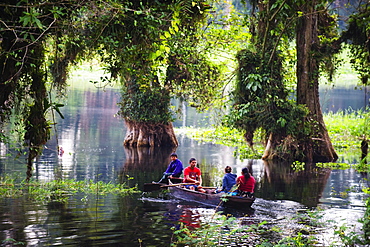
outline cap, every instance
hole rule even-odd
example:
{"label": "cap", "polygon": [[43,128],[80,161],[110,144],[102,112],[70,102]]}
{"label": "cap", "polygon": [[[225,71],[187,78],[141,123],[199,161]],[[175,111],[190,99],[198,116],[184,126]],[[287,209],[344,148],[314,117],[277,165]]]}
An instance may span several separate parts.
{"label": "cap", "polygon": [[178,157],[176,153],[171,153],[170,157],[171,156],[173,156]]}

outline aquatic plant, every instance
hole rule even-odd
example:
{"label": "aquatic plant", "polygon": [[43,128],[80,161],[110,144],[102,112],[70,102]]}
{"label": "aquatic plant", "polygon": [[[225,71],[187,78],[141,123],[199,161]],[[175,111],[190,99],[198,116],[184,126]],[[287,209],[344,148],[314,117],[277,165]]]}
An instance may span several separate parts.
{"label": "aquatic plant", "polygon": [[53,201],[61,202],[65,202],[73,195],[80,193],[84,195],[83,200],[86,200],[86,196],[91,194],[100,195],[106,195],[110,194],[119,195],[127,195],[139,192],[136,187],[130,188],[124,184],[117,184],[109,182],[107,183],[101,181],[95,182],[92,180],[78,181],[71,179],[59,179],[48,182],[44,182],[33,180],[29,182],[23,181],[17,183],[14,177],[5,176],[0,178],[0,197],[5,198],[16,198],[24,196],[28,199],[45,203]]}
{"label": "aquatic plant", "polygon": [[[314,230],[310,229],[318,223],[310,223],[311,217],[307,216],[305,221],[306,223],[300,222],[301,228],[295,229],[288,234],[273,223],[264,221],[260,222],[255,222],[248,220],[238,220],[234,217],[230,217],[229,215],[223,215],[219,212],[212,217],[210,222],[203,223],[200,228],[193,229],[182,225],[180,229],[175,231],[172,241],[171,246],[187,246],[191,247],[206,246],[245,246],[245,245],[258,247],[281,246],[312,246],[317,243],[317,242],[314,236]],[[298,218],[302,219],[305,216],[292,219],[296,222]]]}

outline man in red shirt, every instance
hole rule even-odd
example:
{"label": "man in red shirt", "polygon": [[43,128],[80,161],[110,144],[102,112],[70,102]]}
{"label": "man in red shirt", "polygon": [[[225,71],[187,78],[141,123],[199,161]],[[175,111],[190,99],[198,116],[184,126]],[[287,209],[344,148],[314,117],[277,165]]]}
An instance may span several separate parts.
{"label": "man in red shirt", "polygon": [[206,191],[202,188],[201,184],[202,184],[201,170],[200,169],[196,167],[197,161],[195,158],[191,158],[189,161],[189,166],[185,168],[183,172],[184,174],[184,178],[183,182],[186,183],[194,183],[194,185],[185,185],[186,188],[192,190],[197,190],[197,191],[205,193]]}

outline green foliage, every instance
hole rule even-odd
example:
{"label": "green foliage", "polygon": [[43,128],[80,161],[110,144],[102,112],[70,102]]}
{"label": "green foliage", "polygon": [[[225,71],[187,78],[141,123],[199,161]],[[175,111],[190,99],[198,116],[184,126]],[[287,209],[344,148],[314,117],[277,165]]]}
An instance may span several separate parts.
{"label": "green foliage", "polygon": [[293,135],[297,136],[300,133],[305,136],[307,130],[300,127],[304,125],[303,118],[307,112],[305,107],[296,105],[291,101],[286,101],[272,96],[265,99],[261,98],[257,99],[253,102],[247,102],[249,103],[235,105],[231,110],[228,116],[225,117],[225,125],[231,127],[236,128],[242,131],[253,131],[261,127],[266,133],[279,133],[282,135]]}
{"label": "green foliage", "polygon": [[26,243],[24,242],[16,241],[16,240],[12,238],[8,238],[4,240],[3,239],[2,243],[4,246],[11,245],[11,246],[16,245],[14,246],[21,245],[26,245]]}
{"label": "green foliage", "polygon": [[326,123],[329,134],[333,142],[334,147],[341,152],[350,152],[354,149],[358,150],[360,143],[362,139],[368,140],[370,135],[369,122],[370,116],[368,106],[364,110],[360,110],[356,111],[350,110],[342,111],[335,113],[329,113],[324,115],[324,119]]}
{"label": "green foliage", "polygon": [[[360,234],[358,231],[354,226],[353,230],[348,226],[347,225],[335,226],[334,233],[341,240],[341,244],[345,246],[368,246],[370,243],[370,198],[367,198],[366,201],[365,206],[366,204],[366,209],[363,217],[358,220],[362,225],[362,231]],[[363,187],[363,191],[367,194],[370,195],[370,191],[368,187],[364,188]]]}
{"label": "green foliage", "polygon": [[[329,72],[330,79],[338,63],[333,54],[339,50],[335,19],[326,12],[325,1],[312,2],[296,1],[277,1],[249,1],[254,8],[250,20],[250,27],[252,36],[247,47],[239,52],[237,56],[239,66],[237,71],[238,75],[234,92],[232,106],[224,122],[229,128],[236,128],[245,133],[247,142],[252,143],[253,134],[257,129],[262,128],[263,132],[272,138],[269,158],[274,157],[295,159],[302,160],[310,156],[314,149],[304,148],[303,143],[308,143],[312,136],[320,135],[326,131],[321,125],[319,119],[315,119],[318,112],[313,113],[314,106],[307,100],[302,101],[307,107],[298,104],[289,98],[289,90],[292,86],[293,77],[287,77],[291,71],[288,66],[295,67],[295,62],[289,48],[291,42],[295,37],[294,33],[303,28],[296,28],[304,20],[303,16],[311,16],[319,21],[317,30],[313,30],[312,34],[318,32],[311,42],[315,43],[310,49],[313,58],[312,67],[301,64],[299,69],[303,69],[309,74],[310,80],[304,81],[301,76],[298,81],[301,85],[298,90],[299,99],[305,98],[300,94],[305,93],[304,85],[314,82],[316,87],[320,65],[322,70]],[[308,47],[302,44],[297,44],[297,55],[303,46]],[[316,14],[313,9],[320,10]],[[311,110],[312,114],[308,117]]]}
{"label": "green foliage", "polygon": [[[42,150],[42,145],[46,143],[50,136],[51,122],[47,120],[47,113],[55,110],[62,116],[60,108],[63,105],[52,102],[47,90],[52,91],[53,87],[48,88],[48,84],[52,85],[49,68],[49,57],[62,55],[48,54],[50,46],[54,38],[64,31],[69,30],[71,26],[69,21],[73,18],[75,8],[83,6],[73,1],[49,1],[47,5],[36,1],[21,0],[15,4],[11,1],[5,1],[0,7],[1,22],[0,31],[1,42],[0,43],[0,68],[1,72],[0,81],[0,108],[2,109],[0,115],[0,126],[12,119],[11,114],[20,115],[16,118],[22,120],[15,125],[16,129],[11,129],[10,133],[15,132],[24,134],[24,140],[20,140],[29,147],[29,156],[28,160],[29,164]],[[23,127],[25,131],[19,131]],[[64,61],[66,67],[68,62]]]}
{"label": "green foliage", "polygon": [[0,177],[0,194],[2,198],[16,198],[26,196],[29,200],[33,200],[44,203],[47,203],[51,201],[64,202],[77,193],[81,193],[86,196],[90,194],[103,195],[111,194],[122,195],[126,195],[139,192],[135,187],[129,188],[124,184],[105,183],[101,181],[95,182],[91,180],[85,181],[78,181],[66,179],[67,180],[55,180],[48,182],[32,181],[28,182],[24,181],[17,183],[16,178],[6,177]]}
{"label": "green foliage", "polygon": [[138,85],[134,84],[129,89],[123,90],[122,95],[122,100],[118,105],[120,106],[120,110],[119,114],[129,121],[143,122],[156,123],[161,123],[166,124],[173,121],[172,113],[169,111],[170,107],[170,97],[167,91],[161,88],[156,88],[140,89]]}
{"label": "green foliage", "polygon": [[[367,244],[370,244],[370,198],[367,198],[366,205],[366,210],[364,216],[360,221],[363,225],[364,238],[364,242]],[[370,195],[370,191],[369,187],[368,187],[364,189],[364,192]]]}
{"label": "green foliage", "polygon": [[[243,133],[253,133],[260,128],[268,135],[271,133],[277,133],[282,137],[292,134],[295,138],[307,136],[307,130],[303,121],[308,111],[302,106],[298,106],[292,101],[288,99],[288,91],[284,84],[284,61],[283,48],[289,47],[288,43],[287,26],[281,26],[284,22],[284,15],[289,14],[289,10],[281,11],[285,3],[276,3],[271,6],[265,5],[266,9],[259,13],[260,22],[265,21],[264,25],[259,25],[256,36],[252,40],[252,45],[247,49],[241,50],[237,56],[239,67],[237,73],[237,81],[235,89],[233,93],[233,105],[224,121],[225,126],[237,129]],[[247,141],[252,143],[252,139]]]}
{"label": "green foliage", "polygon": [[[235,129],[231,129],[223,126],[217,126],[219,127],[209,129],[205,129],[199,128],[195,130],[191,128],[185,128],[177,129],[176,133],[181,135],[182,134],[186,135],[193,139],[198,140],[202,142],[209,142],[236,148],[234,152],[234,155],[242,160],[245,159],[257,159],[261,157],[263,153],[263,146],[260,142],[255,145],[253,149],[245,143],[243,133]],[[262,139],[262,135],[258,131],[256,134],[256,139]]]}
{"label": "green foliage", "polygon": [[171,246],[189,246],[193,247],[202,246],[217,246],[221,243],[230,243],[231,237],[233,242],[237,239],[241,240],[241,238],[235,237],[238,233],[243,231],[244,227],[239,228],[235,227],[236,222],[236,218],[218,214],[215,214],[211,221],[204,224],[198,229],[191,229],[183,225],[182,224],[180,230],[174,231],[175,239],[171,244]]}
{"label": "green foliage", "polygon": [[[175,239],[171,244],[171,246],[188,246],[192,247],[203,246],[221,246],[242,245],[262,247],[279,246],[312,246],[317,243],[317,242],[314,236],[306,236],[306,231],[302,228],[301,232],[293,233],[289,236],[284,237],[281,235],[288,235],[280,229],[265,221],[258,223],[242,225],[236,218],[218,214],[213,215],[212,221],[203,224],[200,228],[194,229],[190,229],[183,226],[180,230],[174,231]],[[309,216],[307,219],[312,220]]]}
{"label": "green foliage", "polygon": [[342,170],[346,170],[351,168],[351,165],[346,163],[338,163],[328,162],[326,163],[316,163],[317,166],[322,168],[326,168]]}
{"label": "green foliage", "polygon": [[[341,157],[349,161],[346,163],[317,163],[321,167],[336,169],[348,169],[350,163],[357,171],[368,171],[369,167],[367,164],[358,161],[358,157],[360,157],[360,142],[364,137],[369,138],[368,110],[364,111],[363,110],[353,111],[348,110],[335,113],[331,113],[323,114],[328,132],[334,146]],[[210,142],[236,148],[234,154],[241,159],[254,158],[259,158],[262,156],[264,148],[264,135],[262,129],[257,129],[255,133],[255,139],[260,141],[257,141],[253,149],[245,143],[244,132],[236,129],[223,126],[209,129],[202,129],[182,128],[175,131],[179,134],[184,134],[196,140],[204,142]],[[294,162],[294,168],[298,170],[301,168],[303,163],[299,162]]]}
{"label": "green foliage", "polygon": [[[141,121],[155,123],[167,123],[172,121],[172,114],[170,110],[170,99],[177,96],[190,102],[190,104],[200,109],[206,109],[210,102],[219,95],[220,87],[218,79],[220,72],[218,66],[210,62],[209,56],[202,51],[209,48],[204,48],[200,29],[210,6],[203,1],[195,1],[185,0],[176,1],[171,4],[154,1],[129,1],[120,3],[119,12],[116,8],[106,9],[99,15],[99,19],[92,18],[89,36],[95,37],[97,32],[102,34],[97,42],[101,45],[96,47],[97,52],[105,66],[105,70],[111,74],[111,79],[119,78],[122,82],[122,98],[120,115],[125,119],[131,121]],[[111,16],[112,11],[117,14]]]}
{"label": "green foliage", "polygon": [[353,14],[349,17],[348,24],[348,28],[342,35],[342,39],[347,42],[349,46],[351,51],[350,55],[352,59],[351,58],[351,63],[354,69],[359,73],[361,81],[365,85],[367,85],[369,80],[370,74],[370,64],[369,60],[370,52],[370,45],[368,41],[368,38],[370,34],[369,24],[370,22],[370,7],[369,3],[365,1],[358,9],[358,12]]}

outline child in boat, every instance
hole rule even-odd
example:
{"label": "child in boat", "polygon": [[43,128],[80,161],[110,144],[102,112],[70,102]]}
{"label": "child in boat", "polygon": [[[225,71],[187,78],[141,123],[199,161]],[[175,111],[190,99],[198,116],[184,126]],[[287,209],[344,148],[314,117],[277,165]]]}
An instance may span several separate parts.
{"label": "child in boat", "polygon": [[195,190],[203,193],[207,192],[202,188],[201,184],[202,184],[201,170],[197,167],[196,168],[197,161],[195,158],[191,158],[189,161],[189,166],[184,169],[184,178],[183,182],[186,183],[195,183],[191,185],[185,185],[185,188],[192,190]]}

